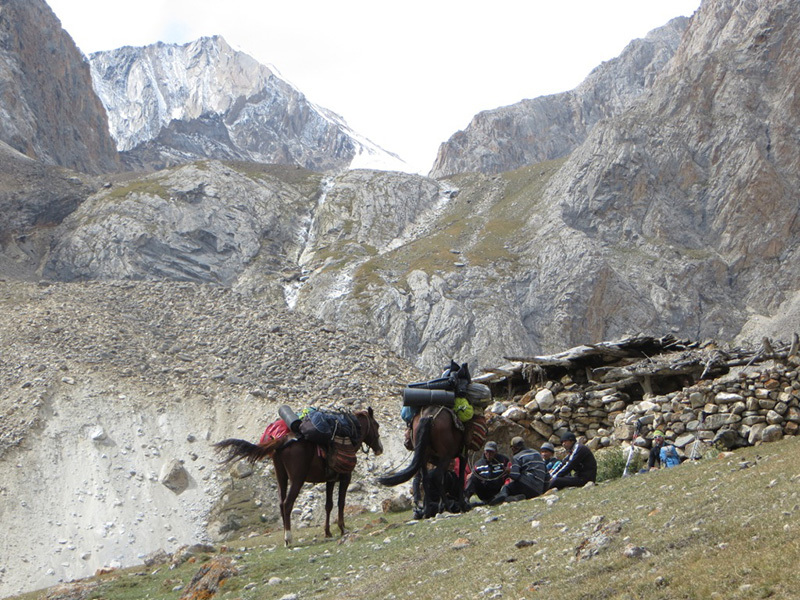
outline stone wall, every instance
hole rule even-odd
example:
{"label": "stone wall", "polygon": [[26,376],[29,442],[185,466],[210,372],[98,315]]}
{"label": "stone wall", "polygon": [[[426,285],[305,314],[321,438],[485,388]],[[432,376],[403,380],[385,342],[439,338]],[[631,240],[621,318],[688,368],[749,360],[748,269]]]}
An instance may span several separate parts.
{"label": "stone wall", "polygon": [[[699,453],[716,444],[728,449],[778,440],[787,435],[796,435],[800,429],[800,370],[792,366],[778,364],[756,370],[733,373],[718,379],[706,381],[663,395],[645,395],[644,399],[632,401],[628,394],[620,390],[584,391],[567,376],[558,381],[548,381],[538,384],[525,394],[506,402],[495,401],[487,410],[487,416],[495,428],[502,427],[504,422],[515,429],[522,427],[529,442],[536,447],[547,440],[559,446],[561,433],[570,430],[582,437],[592,450],[622,444],[627,446],[633,441],[637,447],[649,447],[652,430],[661,429],[667,440],[676,446],[681,454],[687,456],[692,452]],[[639,435],[635,437],[638,423]]]}

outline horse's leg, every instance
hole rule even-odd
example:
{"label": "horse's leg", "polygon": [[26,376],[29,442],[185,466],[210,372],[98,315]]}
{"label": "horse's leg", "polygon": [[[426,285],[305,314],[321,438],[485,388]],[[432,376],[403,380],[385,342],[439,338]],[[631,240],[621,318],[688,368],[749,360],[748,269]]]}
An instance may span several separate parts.
{"label": "horse's leg", "polygon": [[[439,481],[441,472],[437,465],[433,470],[429,472],[426,465],[422,469],[422,479],[424,494],[424,517],[426,518],[435,516],[438,511],[439,499],[441,496],[433,492],[438,491],[440,493],[443,486]],[[433,500],[435,497],[438,500]]]}
{"label": "horse's leg", "polygon": [[325,509],[326,513],[325,524],[325,538],[331,538],[332,534],[330,528],[330,517],[333,506],[333,493],[336,480],[326,481],[326,496]]}
{"label": "horse's leg", "polygon": [[283,503],[284,521],[284,532],[285,546],[289,546],[292,542],[291,521],[291,515],[294,504],[298,496],[304,482],[304,477],[297,477],[297,478],[290,480],[289,490]]}
{"label": "horse's leg", "polygon": [[[288,474],[282,461],[278,459],[277,455],[273,458],[273,462],[279,493],[279,506],[283,525],[285,533],[290,530],[290,515],[285,511],[288,479]],[[285,543],[288,545],[289,541]]]}
{"label": "horse's leg", "polygon": [[351,481],[351,474],[341,474],[339,478],[338,503],[338,524],[342,537],[345,534],[344,513],[347,490]]}
{"label": "horse's leg", "polygon": [[283,473],[289,480],[289,488],[282,502],[282,513],[284,517],[284,535],[285,545],[288,546],[292,543],[291,516],[294,504],[304,483],[308,477],[310,465],[313,457],[314,448],[301,443],[296,443],[282,451],[279,455]]}

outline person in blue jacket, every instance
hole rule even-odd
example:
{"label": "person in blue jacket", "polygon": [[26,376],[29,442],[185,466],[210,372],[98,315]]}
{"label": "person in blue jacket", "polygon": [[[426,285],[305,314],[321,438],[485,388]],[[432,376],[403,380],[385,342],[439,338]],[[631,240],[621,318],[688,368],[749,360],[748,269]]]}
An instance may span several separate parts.
{"label": "person in blue jacket", "polygon": [[648,470],[653,470],[662,466],[665,468],[670,468],[680,464],[680,457],[674,445],[666,444],[663,432],[656,430],[654,432],[653,443],[649,453],[648,464]]}

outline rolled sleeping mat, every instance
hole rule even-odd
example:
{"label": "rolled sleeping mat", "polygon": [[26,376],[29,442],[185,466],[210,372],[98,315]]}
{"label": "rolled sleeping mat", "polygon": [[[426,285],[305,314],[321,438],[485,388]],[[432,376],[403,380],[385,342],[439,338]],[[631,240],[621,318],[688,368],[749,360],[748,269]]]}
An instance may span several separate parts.
{"label": "rolled sleeping mat", "polygon": [[408,384],[407,388],[413,388],[433,390],[449,390],[451,391],[455,389],[455,381],[449,377],[440,378],[431,380],[424,382],[420,382]]}
{"label": "rolled sleeping mat", "polygon": [[419,407],[433,405],[439,405],[451,408],[455,405],[455,393],[450,391],[433,389],[434,390],[407,387],[403,391],[403,402],[404,406]]}
{"label": "rolled sleeping mat", "polygon": [[288,405],[281,405],[278,410],[278,415],[294,433],[299,433],[299,427],[301,423],[301,420]]}
{"label": "rolled sleeping mat", "polygon": [[491,390],[487,385],[476,383],[469,383],[466,388],[466,397],[471,404],[487,404],[491,398]]}

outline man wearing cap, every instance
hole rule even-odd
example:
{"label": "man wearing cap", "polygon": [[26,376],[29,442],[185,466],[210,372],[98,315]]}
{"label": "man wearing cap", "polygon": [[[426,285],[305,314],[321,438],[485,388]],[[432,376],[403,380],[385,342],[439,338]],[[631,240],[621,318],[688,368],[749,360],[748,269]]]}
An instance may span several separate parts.
{"label": "man wearing cap", "polygon": [[489,503],[493,505],[508,501],[515,501],[540,496],[546,488],[547,472],[544,461],[540,453],[534,449],[527,448],[522,437],[516,436],[511,441],[511,447],[513,455],[509,477],[510,481],[504,485],[500,491]]}
{"label": "man wearing cap", "polygon": [[497,442],[489,441],[485,444],[482,458],[474,465],[474,469],[468,479],[464,495],[467,500],[473,495],[477,495],[482,502],[488,502],[500,491],[510,470],[510,461],[508,457],[502,454],[498,454]]}
{"label": "man wearing cap", "polygon": [[559,489],[570,487],[581,487],[588,483],[596,481],[597,465],[595,457],[589,448],[582,444],[578,443],[575,434],[571,432],[566,432],[561,437],[562,444],[568,453],[562,465],[553,472],[549,487]]}
{"label": "man wearing cap", "polygon": [[649,453],[648,464],[648,470],[653,470],[660,467],[669,468],[680,464],[680,458],[674,446],[665,444],[664,434],[659,430],[655,430],[653,434],[653,443]]}
{"label": "man wearing cap", "polygon": [[553,473],[560,467],[562,463],[555,455],[555,447],[549,442],[544,442],[540,448],[540,453],[545,463],[548,473],[548,479],[551,478]]}
{"label": "man wearing cap", "polygon": [[661,465],[660,451],[664,444],[664,438],[663,433],[659,430],[655,430],[653,433],[653,437],[652,446],[649,453],[647,469],[651,470],[659,468]]}

